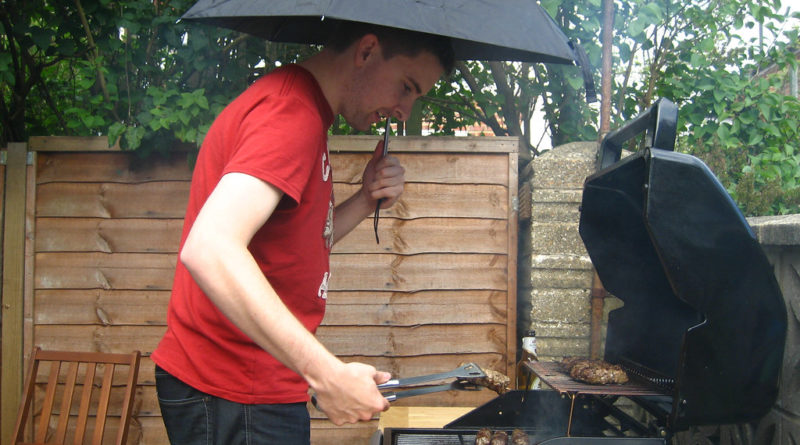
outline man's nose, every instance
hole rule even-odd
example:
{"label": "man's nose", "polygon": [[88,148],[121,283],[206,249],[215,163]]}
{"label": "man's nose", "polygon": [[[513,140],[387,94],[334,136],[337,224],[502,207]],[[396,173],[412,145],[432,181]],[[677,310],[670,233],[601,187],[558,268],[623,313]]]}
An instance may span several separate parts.
{"label": "man's nose", "polygon": [[415,100],[410,100],[408,101],[403,101],[396,106],[393,111],[392,115],[396,120],[405,122],[409,117]]}

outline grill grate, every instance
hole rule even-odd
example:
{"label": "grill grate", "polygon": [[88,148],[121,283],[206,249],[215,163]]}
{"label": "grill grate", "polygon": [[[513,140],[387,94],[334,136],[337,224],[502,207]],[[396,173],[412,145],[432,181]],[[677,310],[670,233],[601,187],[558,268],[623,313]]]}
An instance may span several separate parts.
{"label": "grill grate", "polygon": [[673,378],[668,378],[650,371],[643,367],[624,360],[621,364],[620,364],[629,376],[636,376],[639,380],[647,382],[660,388],[665,393],[670,394],[674,391],[675,381]]}
{"label": "grill grate", "polygon": [[540,378],[545,383],[560,393],[579,394],[611,395],[630,396],[643,396],[666,395],[664,391],[659,387],[655,387],[636,378],[631,378],[629,382],[624,384],[594,385],[577,382],[564,372],[562,364],[557,362],[526,362],[526,366]]}
{"label": "grill grate", "polygon": [[[453,428],[439,429],[417,428],[386,428],[384,431],[384,439],[383,443],[386,445],[473,445],[476,439],[478,428]],[[560,435],[552,431],[539,430],[535,428],[517,427],[528,434],[531,443],[538,443],[544,440],[559,436]],[[514,428],[495,428],[489,428],[493,431],[505,431],[511,437]]]}
{"label": "grill grate", "polygon": [[448,433],[444,434],[432,434],[424,433],[416,434],[400,433],[394,436],[392,443],[394,445],[470,445],[475,443],[476,438],[475,434],[468,435]]}

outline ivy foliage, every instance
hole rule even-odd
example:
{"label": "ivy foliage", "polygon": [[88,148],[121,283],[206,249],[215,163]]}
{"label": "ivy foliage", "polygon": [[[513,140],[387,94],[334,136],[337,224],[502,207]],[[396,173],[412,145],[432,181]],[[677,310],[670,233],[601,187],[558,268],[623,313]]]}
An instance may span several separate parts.
{"label": "ivy foliage", "polygon": [[[144,156],[167,152],[182,144],[197,146],[220,110],[257,78],[278,65],[306,58],[319,48],[271,43],[227,30],[178,21],[193,0],[75,0],[68,2],[5,0],[0,3],[0,146],[36,135],[105,135],[110,141]],[[610,107],[612,129],[646,109],[659,97],[669,97],[681,107],[678,149],[704,158],[747,215],[800,213],[800,148],[798,133],[800,105],[785,89],[790,70],[797,69],[797,48],[781,42],[798,42],[798,33],[790,25],[780,0],[615,0]],[[581,71],[573,66],[471,61],[459,63],[456,72],[424,98],[421,114],[437,134],[449,134],[474,123],[486,124],[495,134],[520,136],[528,145],[522,160],[529,160],[540,154],[542,137],[530,123],[538,109],[553,146],[598,138],[599,107],[585,103]],[[599,88],[602,47],[600,42],[603,0],[538,0],[569,38],[586,49]],[[742,41],[736,33],[760,28],[777,42],[763,45],[758,40]],[[336,122],[333,133],[353,132],[344,122]]]}

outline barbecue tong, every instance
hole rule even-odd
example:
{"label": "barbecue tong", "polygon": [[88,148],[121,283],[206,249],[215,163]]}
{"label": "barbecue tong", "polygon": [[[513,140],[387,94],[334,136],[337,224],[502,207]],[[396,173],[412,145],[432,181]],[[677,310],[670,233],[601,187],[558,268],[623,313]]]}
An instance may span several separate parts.
{"label": "barbecue tong", "polygon": [[[384,392],[383,395],[390,402],[402,398],[450,390],[479,390],[480,388],[475,384],[467,381],[486,377],[485,373],[479,366],[474,363],[466,363],[451,371],[419,376],[400,379],[392,379],[384,383],[376,385],[380,391],[389,389],[398,388],[434,381],[449,379],[456,379],[450,383],[431,386],[422,386],[395,392]],[[312,395],[311,400],[314,407],[317,408],[316,396]]]}
{"label": "barbecue tong", "polygon": [[467,363],[451,371],[401,379],[392,379],[382,384],[378,384],[378,389],[381,390],[404,387],[428,382],[455,378],[451,383],[425,387],[419,387],[396,392],[387,392],[382,394],[388,401],[392,402],[398,399],[408,397],[450,390],[476,390],[481,388],[466,379],[472,380],[486,377],[485,373],[479,366],[474,363]]}

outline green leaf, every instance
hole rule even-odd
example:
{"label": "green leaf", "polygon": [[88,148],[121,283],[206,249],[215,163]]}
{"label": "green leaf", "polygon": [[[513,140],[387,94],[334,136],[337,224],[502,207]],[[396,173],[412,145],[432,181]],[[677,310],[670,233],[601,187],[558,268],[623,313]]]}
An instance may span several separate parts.
{"label": "green leaf", "polygon": [[54,34],[55,34],[53,30],[40,28],[41,27],[31,27],[31,38],[38,48],[43,49],[48,48],[51,44],[53,40]]}
{"label": "green leaf", "polygon": [[755,146],[759,144],[763,141],[763,137],[760,132],[755,132],[750,135],[750,138],[747,145],[751,146]]}
{"label": "green leaf", "polygon": [[557,15],[559,7],[561,4],[561,0],[541,0],[540,4],[551,17],[555,18]]}
{"label": "green leaf", "polygon": [[115,145],[120,137],[125,131],[127,127],[123,123],[119,122],[115,122],[108,128],[108,146],[111,147]]}
{"label": "green leaf", "polygon": [[573,76],[568,76],[567,75],[566,80],[570,87],[575,90],[578,90],[584,86],[583,78],[576,75],[571,75]]}
{"label": "green leaf", "polygon": [[647,25],[643,20],[637,18],[632,21],[628,26],[628,31],[629,35],[633,38],[637,38],[643,36],[645,29]]}
{"label": "green leaf", "polygon": [[643,8],[641,9],[639,17],[645,17],[650,24],[655,24],[660,23],[663,19],[663,12],[660,5],[654,1],[643,6]]}

